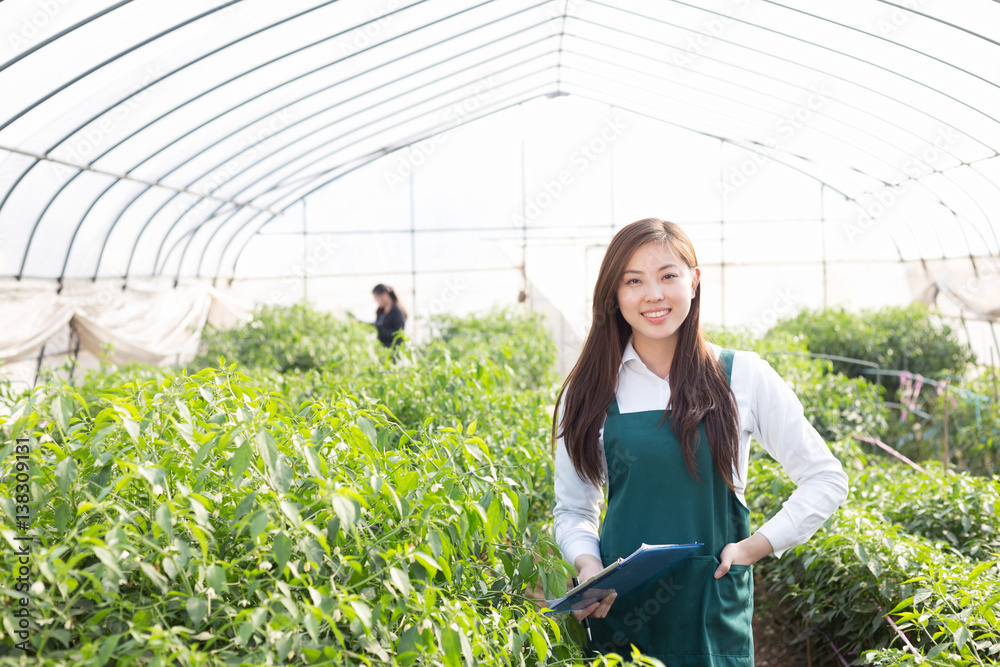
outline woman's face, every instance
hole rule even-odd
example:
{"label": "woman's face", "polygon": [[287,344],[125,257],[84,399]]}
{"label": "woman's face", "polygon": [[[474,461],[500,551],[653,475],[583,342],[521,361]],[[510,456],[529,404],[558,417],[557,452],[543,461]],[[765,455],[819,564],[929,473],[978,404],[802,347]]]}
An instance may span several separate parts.
{"label": "woman's face", "polygon": [[617,290],[618,306],[624,318],[633,328],[633,345],[638,349],[649,349],[658,344],[666,344],[672,350],[676,342],[677,331],[688,315],[700,276],[700,268],[690,268],[680,256],[667,243],[649,243],[636,250],[628,261]]}
{"label": "woman's face", "polygon": [[373,292],[373,295],[376,301],[381,308],[388,309],[391,305],[391,298],[388,292],[381,293]]}

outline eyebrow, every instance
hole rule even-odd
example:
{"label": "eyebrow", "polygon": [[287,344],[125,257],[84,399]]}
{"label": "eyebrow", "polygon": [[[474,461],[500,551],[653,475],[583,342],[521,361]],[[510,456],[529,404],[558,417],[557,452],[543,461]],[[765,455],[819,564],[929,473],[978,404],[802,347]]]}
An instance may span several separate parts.
{"label": "eyebrow", "polygon": [[[678,265],[671,263],[659,267],[658,271],[662,271],[669,268],[677,268]],[[632,269],[628,269],[623,272],[626,274],[632,273],[641,274],[642,271]]]}

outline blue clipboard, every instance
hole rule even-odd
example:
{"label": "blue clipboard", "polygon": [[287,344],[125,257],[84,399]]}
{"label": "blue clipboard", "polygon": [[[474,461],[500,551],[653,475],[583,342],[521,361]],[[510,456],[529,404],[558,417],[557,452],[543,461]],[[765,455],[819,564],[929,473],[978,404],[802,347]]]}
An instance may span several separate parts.
{"label": "blue clipboard", "polygon": [[672,566],[702,546],[703,543],[657,545],[644,544],[627,558],[620,558],[592,578],[568,591],[566,596],[545,602],[549,609],[543,612],[547,615],[567,612],[585,608],[614,592],[624,595],[644,584],[656,579]]}

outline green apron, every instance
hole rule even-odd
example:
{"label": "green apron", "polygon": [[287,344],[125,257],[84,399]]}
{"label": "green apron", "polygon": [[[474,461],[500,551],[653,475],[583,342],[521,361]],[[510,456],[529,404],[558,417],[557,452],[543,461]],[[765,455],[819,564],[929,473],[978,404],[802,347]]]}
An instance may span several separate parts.
{"label": "green apron", "polygon": [[[616,399],[608,408],[604,429],[604,446],[608,472],[608,504],[599,544],[604,566],[635,551],[642,543],[657,544],[704,542],[704,546],[666,572],[663,577],[615,600],[605,619],[590,619],[593,652],[630,654],[632,644],[671,667],[752,667],[754,663],[751,620],[753,592],[752,566],[735,565],[720,579],[713,578],[724,545],[750,537],[749,511],[728,488],[715,469],[703,422],[698,428],[697,469],[702,481],[696,481],[687,470],[679,441],[672,426],[672,414],[661,424],[662,410],[620,414]],[[720,359],[727,377],[731,381],[733,350],[723,350]]]}

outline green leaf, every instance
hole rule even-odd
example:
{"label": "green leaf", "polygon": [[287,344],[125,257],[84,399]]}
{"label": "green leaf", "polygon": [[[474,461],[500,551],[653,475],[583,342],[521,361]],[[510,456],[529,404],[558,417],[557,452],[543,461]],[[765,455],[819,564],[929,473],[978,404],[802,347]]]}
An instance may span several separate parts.
{"label": "green leaf", "polygon": [[282,494],[288,493],[293,477],[293,472],[284,454],[279,454],[275,466],[271,470],[271,476],[275,490]]}
{"label": "green leaf", "polygon": [[117,648],[121,635],[113,635],[106,638],[100,643],[100,647],[96,656],[96,665],[101,666],[107,663],[115,649]]}
{"label": "green leaf", "polygon": [[370,442],[372,446],[375,446],[377,439],[377,435],[376,430],[372,421],[366,417],[358,417],[357,425],[366,436]]}
{"label": "green leaf", "polygon": [[254,506],[256,498],[256,491],[252,491],[242,499],[234,511],[232,524],[238,521],[250,511]]}
{"label": "green leaf", "polygon": [[269,517],[266,510],[258,510],[252,517],[249,523],[251,540],[252,539],[255,543],[261,534],[266,528],[269,522]]}
{"label": "green leaf", "polygon": [[224,568],[216,564],[212,564],[207,570],[206,579],[209,585],[216,593],[220,595],[224,593],[227,587],[227,582]]}
{"label": "green leaf", "polygon": [[57,486],[63,496],[67,495],[70,488],[76,479],[78,470],[76,462],[73,458],[68,456],[58,463],[55,469],[55,476]]}
{"label": "green leaf", "polygon": [[392,582],[404,597],[409,595],[412,589],[408,573],[400,568],[392,567],[390,570],[390,578]]}
{"label": "green leaf", "polygon": [[954,634],[955,638],[955,642],[958,649],[961,650],[964,645],[970,640],[971,634],[968,628],[962,624]]}
{"label": "green leaf", "polygon": [[207,614],[209,608],[208,601],[200,597],[189,597],[186,603],[186,611],[193,625],[197,626],[203,621]]}
{"label": "green leaf", "polygon": [[493,540],[496,536],[502,524],[504,517],[504,510],[498,498],[494,497],[491,502],[487,513],[486,534],[487,540]]}
{"label": "green leaf", "polygon": [[313,448],[308,446],[303,448],[304,453],[308,469],[311,475],[318,478],[326,478],[326,468],[325,463]]}
{"label": "green leaf", "polygon": [[259,431],[256,437],[259,453],[268,471],[272,472],[277,464],[278,454],[277,444],[270,432],[266,430]]}
{"label": "green leaf", "polygon": [[295,504],[286,500],[282,500],[279,505],[279,508],[289,521],[295,528],[299,528],[301,524],[301,516]]}
{"label": "green leaf", "polygon": [[64,503],[59,503],[54,514],[54,522],[58,532],[61,534],[65,532],[69,524],[70,516],[70,510],[68,504]]}
{"label": "green leaf", "polygon": [[539,657],[539,659],[544,661],[548,655],[548,645],[545,636],[540,633],[534,628],[532,628],[530,633],[532,645]]}
{"label": "green leaf", "polygon": [[932,647],[932,649],[927,653],[926,658],[929,660],[935,659],[948,648],[949,644],[945,643],[941,643],[943,644],[938,644]]}
{"label": "green leaf", "polygon": [[416,561],[422,565],[427,570],[430,577],[434,576],[436,572],[440,567],[436,560],[431,555],[418,551],[413,554]]}
{"label": "green leaf", "polygon": [[145,562],[140,563],[140,568],[146,576],[153,584],[159,588],[162,594],[167,594],[169,582],[166,577],[156,570],[152,564]]}
{"label": "green leaf", "polygon": [[73,412],[73,405],[69,398],[60,395],[55,397],[51,405],[51,415],[56,422],[63,433],[67,432],[69,428],[69,422]]}
{"label": "green leaf", "polygon": [[138,445],[140,429],[138,423],[129,417],[123,415],[122,418],[123,426],[133,441]]}
{"label": "green leaf", "polygon": [[275,575],[280,577],[284,571],[284,568],[290,557],[291,553],[291,541],[284,532],[278,532],[274,539],[272,553],[275,560]]}
{"label": "green leaf", "polygon": [[445,664],[451,667],[458,667],[462,662],[462,649],[461,638],[458,632],[450,627],[445,627],[441,629],[441,647],[445,660]]}
{"label": "green leaf", "polygon": [[362,600],[352,600],[349,604],[366,630],[371,631],[371,625],[372,609]]}
{"label": "green leaf", "polygon": [[166,536],[168,541],[172,541],[172,530],[171,511],[170,506],[166,503],[162,503],[157,509],[155,513],[155,520],[157,524]]}
{"label": "green leaf", "polygon": [[202,465],[208,457],[208,456],[215,447],[215,439],[213,438],[198,448],[198,453],[194,455],[194,461],[193,465],[195,469],[201,468]]}
{"label": "green leaf", "polygon": [[94,553],[106,568],[111,571],[114,576],[119,579],[123,578],[119,567],[118,560],[110,551],[101,547],[94,547],[93,549]]}
{"label": "green leaf", "polygon": [[147,467],[143,466],[139,466],[138,471],[151,485],[159,485],[161,488],[166,485],[166,476],[163,468],[156,466]]}
{"label": "green leaf", "polygon": [[406,666],[412,664],[420,654],[421,639],[421,635],[416,625],[411,625],[400,637],[396,645],[396,657],[400,664]]}
{"label": "green leaf", "polygon": [[985,562],[981,563],[974,568],[967,579],[966,578],[966,583],[970,583],[983,572],[989,569],[995,565],[995,562]]}
{"label": "green leaf", "polygon": [[345,532],[349,530],[354,526],[358,519],[359,513],[359,509],[356,501],[339,494],[335,494],[332,499],[333,508],[337,515]]}
{"label": "green leaf", "polygon": [[251,461],[253,452],[248,441],[244,441],[237,449],[230,460],[229,464],[232,479],[236,480],[241,478]]}

